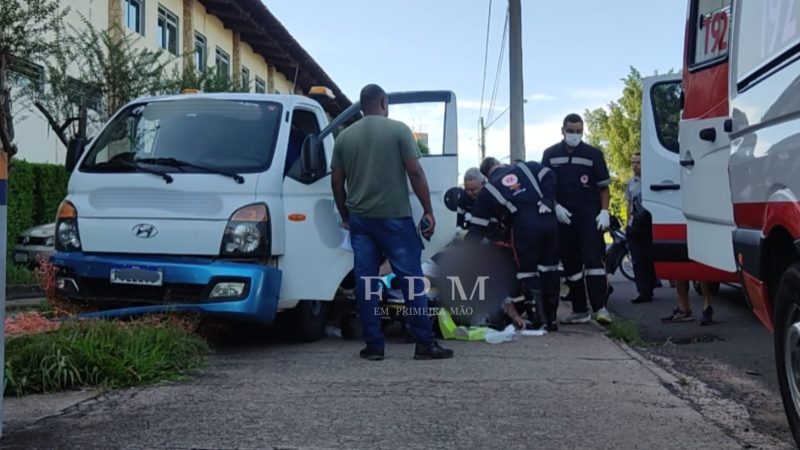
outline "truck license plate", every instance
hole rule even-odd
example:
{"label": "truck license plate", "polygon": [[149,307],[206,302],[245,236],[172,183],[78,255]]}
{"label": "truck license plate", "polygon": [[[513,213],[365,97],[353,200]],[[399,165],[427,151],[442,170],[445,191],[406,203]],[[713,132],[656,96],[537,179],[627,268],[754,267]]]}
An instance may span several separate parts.
{"label": "truck license plate", "polygon": [[15,262],[23,263],[28,262],[28,257],[27,253],[16,253],[15,252],[14,257]]}
{"label": "truck license plate", "polygon": [[110,282],[114,284],[142,285],[151,286],[161,286],[163,283],[163,269],[145,266],[127,266],[125,267],[112,268],[110,272]]}

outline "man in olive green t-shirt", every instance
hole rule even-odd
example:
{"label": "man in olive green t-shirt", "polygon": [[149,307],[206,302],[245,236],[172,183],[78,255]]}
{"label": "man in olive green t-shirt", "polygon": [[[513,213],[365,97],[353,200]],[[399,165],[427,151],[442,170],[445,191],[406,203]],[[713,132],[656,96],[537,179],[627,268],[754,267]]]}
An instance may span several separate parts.
{"label": "man in olive green t-shirt", "polygon": [[333,193],[344,227],[349,229],[354,256],[354,272],[356,279],[356,298],[366,346],[359,354],[363,359],[382,360],[384,356],[384,339],[380,322],[380,297],[373,294],[379,292],[379,268],[384,257],[388,258],[395,274],[400,279],[407,312],[404,318],[416,339],[415,359],[441,359],[453,357],[452,350],[442,348],[436,341],[427,311],[428,302],[421,265],[422,244],[413,220],[407,184],[408,179],[423,208],[423,218],[430,225],[420,232],[428,238],[434,233],[435,224],[426,177],[419,161],[420,154],[412,132],[405,124],[388,118],[388,98],[382,88],[373,84],[363,87],[360,96],[360,102],[364,117],[343,131],[336,139],[331,165]]}

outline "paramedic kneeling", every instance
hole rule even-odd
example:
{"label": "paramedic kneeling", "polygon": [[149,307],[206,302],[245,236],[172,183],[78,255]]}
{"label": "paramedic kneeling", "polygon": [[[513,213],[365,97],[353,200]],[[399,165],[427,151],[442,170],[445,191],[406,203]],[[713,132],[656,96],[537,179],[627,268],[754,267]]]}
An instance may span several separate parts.
{"label": "paramedic kneeling", "polygon": [[[479,236],[487,231],[493,218],[503,218],[511,231],[511,241],[517,268],[517,279],[524,284],[524,299],[534,310],[533,317],[529,317],[535,328],[545,327],[549,331],[557,331],[557,312],[559,287],[558,244],[558,225],[554,212],[555,204],[556,176],[551,170],[535,162],[519,162],[513,165],[505,165],[490,157],[481,162],[481,172],[489,179],[477,198],[471,220],[470,239],[474,232]],[[522,325],[518,314],[513,314],[520,310],[507,299],[502,307],[518,326]]]}
{"label": "paramedic kneeling", "polygon": [[545,150],[542,161],[543,165],[552,169],[557,176],[557,203],[554,210],[560,223],[559,234],[560,255],[569,289],[568,300],[572,302],[573,312],[561,322],[566,324],[585,323],[590,320],[586,296],[587,292],[597,321],[601,323],[611,323],[611,317],[606,307],[608,292],[607,274],[603,262],[605,247],[603,234],[610,224],[608,209],[610,176],[602,153],[599,149],[582,142],[583,122],[578,114],[569,114],[563,121],[562,133],[565,139]]}
{"label": "paramedic kneeling", "polygon": [[485,184],[486,180],[477,167],[471,167],[466,172],[464,176],[464,193],[460,196],[457,208],[457,227],[461,228],[465,230],[469,228],[469,218],[475,203],[475,200]]}

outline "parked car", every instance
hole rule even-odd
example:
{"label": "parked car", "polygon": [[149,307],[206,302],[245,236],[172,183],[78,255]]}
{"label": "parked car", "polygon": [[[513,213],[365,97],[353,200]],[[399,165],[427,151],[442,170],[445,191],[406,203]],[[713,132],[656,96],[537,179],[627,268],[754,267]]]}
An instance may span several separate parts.
{"label": "parked car", "polygon": [[26,230],[20,234],[14,247],[14,260],[16,263],[33,267],[37,266],[39,256],[48,257],[54,250],[55,223],[50,223],[33,227]]}

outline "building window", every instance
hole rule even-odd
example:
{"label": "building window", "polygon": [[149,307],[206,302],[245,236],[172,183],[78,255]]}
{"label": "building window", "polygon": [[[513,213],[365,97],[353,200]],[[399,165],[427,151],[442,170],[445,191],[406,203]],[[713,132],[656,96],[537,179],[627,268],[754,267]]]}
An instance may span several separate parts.
{"label": "building window", "polygon": [[178,17],[162,6],[159,6],[158,13],[157,36],[159,47],[168,51],[174,55],[178,55]]}
{"label": "building window", "polygon": [[255,78],[255,92],[258,93],[265,93],[266,91],[266,84],[264,80],[257,76]]}
{"label": "building window", "polygon": [[44,67],[38,64],[25,60],[12,57],[10,65],[9,78],[10,82],[14,86],[30,89],[33,93],[44,93],[45,89],[45,74]]}
{"label": "building window", "polygon": [[216,49],[216,56],[215,60],[216,62],[217,74],[221,76],[230,76],[230,60],[229,55],[218,47]]}
{"label": "building window", "polygon": [[85,105],[87,108],[96,112],[100,112],[102,107],[102,95],[101,91],[97,86],[84,82],[72,77],[68,77],[66,89],[66,97],[73,105]]}
{"label": "building window", "polygon": [[144,35],[144,0],[124,0],[125,14],[126,24],[128,28],[140,34]]}
{"label": "building window", "polygon": [[241,71],[241,84],[242,90],[246,92],[250,92],[250,73],[249,69],[245,66],[242,66]]}
{"label": "building window", "polygon": [[207,54],[207,42],[205,37],[199,33],[195,32],[195,59],[194,63],[197,70],[202,72],[206,70]]}

